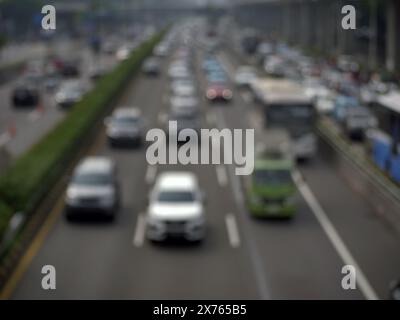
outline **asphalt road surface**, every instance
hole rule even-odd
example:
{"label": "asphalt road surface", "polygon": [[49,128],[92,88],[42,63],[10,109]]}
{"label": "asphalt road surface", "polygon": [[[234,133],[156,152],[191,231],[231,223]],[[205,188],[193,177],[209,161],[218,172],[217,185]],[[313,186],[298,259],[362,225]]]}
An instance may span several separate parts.
{"label": "asphalt road surface", "polygon": [[[89,153],[109,156],[116,160],[123,194],[122,207],[114,224],[90,223],[68,223],[63,216],[62,196],[50,215],[56,218],[54,224],[44,230],[45,238],[32,246],[14,276],[16,286],[9,292],[14,299],[205,299],[346,299],[387,298],[389,281],[398,278],[400,267],[400,236],[381,220],[370,205],[335,171],[321,153],[311,162],[299,166],[298,181],[298,212],[292,221],[266,221],[251,218],[244,207],[241,178],[235,175],[232,165],[163,166],[151,167],[146,162],[145,147],[138,150],[118,150],[108,148],[103,131],[101,132]],[[148,202],[148,192],[158,174],[167,170],[189,170],[196,174],[206,195],[207,236],[203,243],[194,245],[171,243],[158,245],[145,240],[143,219]],[[164,73],[158,78],[150,78],[140,75],[131,84],[119,104],[140,107],[150,127],[163,127],[161,120],[168,106],[165,99],[168,88],[168,81]],[[204,128],[254,128],[260,130],[256,108],[248,98],[247,93],[234,90],[234,99],[229,105],[211,105],[202,100],[202,119]],[[342,289],[342,266],[355,263],[357,274],[357,290]],[[56,290],[44,291],[41,286],[43,265],[53,265],[56,269]],[[229,70],[237,67],[225,52],[220,58]],[[198,69],[197,75],[200,95],[204,92],[202,77]]]}

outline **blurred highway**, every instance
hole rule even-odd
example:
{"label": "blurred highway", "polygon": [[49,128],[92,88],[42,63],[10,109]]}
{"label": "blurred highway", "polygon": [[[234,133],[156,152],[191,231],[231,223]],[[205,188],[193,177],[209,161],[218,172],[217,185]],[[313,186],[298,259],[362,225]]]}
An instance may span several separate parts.
{"label": "blurred highway", "polygon": [[[46,237],[36,242],[27,252],[13,279],[17,285],[11,295],[13,299],[166,299],[355,299],[388,297],[388,284],[399,276],[400,258],[398,251],[400,244],[399,234],[384,222],[374,206],[345,181],[353,178],[339,176],[322,148],[313,160],[299,165],[296,182],[299,188],[296,198],[297,210],[294,220],[277,221],[253,219],[246,210],[241,177],[235,175],[233,165],[148,166],[145,156],[145,147],[135,150],[109,148],[104,131],[99,133],[97,139],[88,152],[94,155],[104,155],[116,160],[122,192],[122,206],[113,224],[67,222],[63,214],[63,195],[49,214],[56,220],[54,224],[45,224],[43,231]],[[194,171],[206,196],[207,236],[201,244],[183,244],[179,243],[153,244],[145,238],[145,219],[149,191],[159,173],[169,170]],[[205,55],[203,48],[196,47],[194,75],[199,91],[202,128],[255,128],[259,140],[262,127],[260,111],[253,102],[247,90],[235,90],[231,103],[208,103],[204,97],[205,81],[200,65]],[[169,82],[166,75],[170,58],[163,60],[161,76],[149,77],[142,74],[133,81],[115,106],[134,106],[140,108],[150,128],[163,128],[163,119],[168,107]],[[27,113],[11,112],[9,106],[2,106],[2,120],[12,118],[29,132],[20,136],[36,139],[53,123],[62,118],[62,112],[53,107],[51,97],[47,97],[45,114],[35,125],[23,126],[30,117]],[[54,265],[57,271],[57,290],[47,292],[41,288],[41,267],[48,264]],[[341,285],[343,275],[341,271],[345,264],[357,265],[358,286],[356,290],[344,290]],[[222,48],[216,57],[225,68],[231,81],[239,64],[232,52]],[[30,142],[16,139],[9,148],[18,155]],[[7,88],[1,88],[3,101],[8,99]],[[205,29],[199,29],[197,39],[205,36]]]}
{"label": "blurred highway", "polygon": [[35,107],[21,108],[14,108],[12,105],[12,92],[17,84],[29,73],[29,67],[31,63],[46,61],[45,57],[50,54],[57,57],[75,57],[79,58],[81,68],[79,78],[83,87],[91,88],[92,82],[90,77],[93,66],[99,65],[108,70],[116,63],[115,57],[105,53],[95,54],[85,42],[81,40],[62,39],[48,45],[38,44],[34,47],[40,52],[36,53],[32,53],[29,57],[26,69],[15,79],[0,85],[0,98],[2,102],[0,106],[0,136],[5,137],[1,145],[6,147],[13,159],[26,151],[42,137],[62,119],[67,112],[58,106],[55,100],[55,94],[63,82],[62,78],[60,82],[53,90],[47,90],[44,85],[44,79],[40,88],[41,100],[39,104]]}

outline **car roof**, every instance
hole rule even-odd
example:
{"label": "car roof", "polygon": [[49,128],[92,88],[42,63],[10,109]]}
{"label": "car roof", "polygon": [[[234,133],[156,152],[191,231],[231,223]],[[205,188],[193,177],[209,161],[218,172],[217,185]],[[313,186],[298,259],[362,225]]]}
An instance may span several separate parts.
{"label": "car roof", "polygon": [[275,79],[265,78],[257,80],[253,84],[254,90],[255,90],[261,93],[264,101],[271,104],[278,103],[312,103],[312,99],[306,95],[304,87],[291,80],[283,79]]}
{"label": "car roof", "polygon": [[239,66],[237,69],[237,73],[238,72],[242,73],[241,72],[245,73],[250,72],[254,72],[256,71],[254,67],[246,65],[241,65],[243,66]]}
{"label": "car roof", "polygon": [[141,111],[137,108],[131,107],[119,107],[113,111],[113,116],[124,117],[138,117],[141,115]]}
{"label": "car roof", "polygon": [[78,166],[76,170],[76,174],[81,174],[87,172],[108,173],[113,170],[114,163],[112,160],[106,157],[96,156],[91,156],[83,159]]}
{"label": "car roof", "polygon": [[255,161],[254,170],[254,171],[263,170],[271,170],[269,171],[278,170],[293,170],[293,161],[287,158],[280,158],[282,159],[276,158],[278,159],[259,159]]}
{"label": "car roof", "polygon": [[166,172],[159,175],[157,181],[157,185],[158,189],[168,190],[178,190],[176,189],[191,190],[196,189],[198,185],[196,176],[192,173],[188,172]]}
{"label": "car roof", "polygon": [[61,83],[61,88],[63,89],[78,88],[82,87],[82,82],[79,80],[78,80],[72,79],[74,80],[69,80],[63,81],[62,85]]}
{"label": "car roof", "polygon": [[171,97],[170,102],[171,106],[174,107],[189,106],[193,106],[198,105],[199,101],[198,100],[194,95],[192,96],[180,96],[176,95],[176,96]]}

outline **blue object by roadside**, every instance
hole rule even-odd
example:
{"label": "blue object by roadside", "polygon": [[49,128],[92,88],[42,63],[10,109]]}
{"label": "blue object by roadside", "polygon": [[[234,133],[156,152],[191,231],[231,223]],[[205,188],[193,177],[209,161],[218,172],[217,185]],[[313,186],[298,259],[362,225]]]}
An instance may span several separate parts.
{"label": "blue object by roadside", "polygon": [[390,175],[396,182],[400,183],[400,155],[398,155],[393,157],[392,157],[390,165]]}
{"label": "blue object by roadside", "polygon": [[387,141],[380,139],[373,139],[372,146],[372,150],[373,160],[375,163],[381,170],[386,171],[391,155],[391,146],[389,141]]}

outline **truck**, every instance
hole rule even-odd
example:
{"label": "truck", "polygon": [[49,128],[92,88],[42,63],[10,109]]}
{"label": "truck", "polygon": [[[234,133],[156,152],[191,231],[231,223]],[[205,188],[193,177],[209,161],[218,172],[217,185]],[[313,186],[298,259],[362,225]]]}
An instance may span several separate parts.
{"label": "truck", "polygon": [[307,95],[303,86],[294,81],[285,79],[267,78],[259,78],[251,83],[251,89],[257,102],[261,105],[263,112],[265,125],[267,129],[280,128],[286,129],[289,133],[293,144],[294,154],[295,158],[299,160],[308,160],[313,158],[317,150],[317,138],[314,131],[316,118],[317,114],[315,108],[313,100]]}
{"label": "truck", "polygon": [[252,216],[260,218],[290,218],[294,216],[296,209],[296,187],[292,177],[294,169],[294,164],[292,150],[292,146],[289,133],[282,129],[274,129],[266,131],[265,137],[261,148],[257,147],[254,170],[252,174],[245,177],[246,200],[249,211]]}

